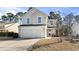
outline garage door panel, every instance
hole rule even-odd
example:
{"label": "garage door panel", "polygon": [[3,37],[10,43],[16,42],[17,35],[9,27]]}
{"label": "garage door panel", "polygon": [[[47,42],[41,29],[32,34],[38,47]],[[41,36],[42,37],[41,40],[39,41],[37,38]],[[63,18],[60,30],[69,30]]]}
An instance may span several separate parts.
{"label": "garage door panel", "polygon": [[37,32],[40,30],[34,29],[27,29],[29,30],[25,29],[23,31],[23,36],[26,37],[37,37],[41,36],[41,32]]}
{"label": "garage door panel", "polygon": [[33,38],[40,37],[44,37],[45,35],[45,29],[44,28],[46,27],[40,27],[42,26],[38,27],[37,26],[35,27],[29,27],[19,28],[21,29],[20,34],[21,32],[21,37],[26,38]]}

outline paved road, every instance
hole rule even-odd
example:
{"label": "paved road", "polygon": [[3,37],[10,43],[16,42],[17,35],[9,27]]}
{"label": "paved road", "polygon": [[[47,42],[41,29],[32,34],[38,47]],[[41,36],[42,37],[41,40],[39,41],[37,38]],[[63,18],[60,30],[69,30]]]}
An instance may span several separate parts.
{"label": "paved road", "polygon": [[0,41],[0,51],[27,51],[27,49],[35,43],[41,39],[23,39],[25,40],[21,39],[20,40],[18,39],[14,40],[12,40]]}

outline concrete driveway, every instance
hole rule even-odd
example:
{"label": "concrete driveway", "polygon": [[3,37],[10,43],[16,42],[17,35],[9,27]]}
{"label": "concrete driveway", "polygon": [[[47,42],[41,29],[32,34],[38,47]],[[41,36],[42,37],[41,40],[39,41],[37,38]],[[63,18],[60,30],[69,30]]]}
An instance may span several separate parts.
{"label": "concrete driveway", "polygon": [[33,45],[35,43],[41,39],[16,39],[12,40],[0,41],[0,51],[27,51],[27,49]]}

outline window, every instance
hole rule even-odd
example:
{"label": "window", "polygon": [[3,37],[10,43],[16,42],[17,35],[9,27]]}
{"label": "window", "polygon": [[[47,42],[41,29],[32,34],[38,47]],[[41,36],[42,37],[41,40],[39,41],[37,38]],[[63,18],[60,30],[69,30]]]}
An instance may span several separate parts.
{"label": "window", "polygon": [[39,17],[38,18],[38,23],[41,23],[41,19],[43,18]]}
{"label": "window", "polygon": [[27,24],[31,23],[30,22],[30,19],[28,17],[27,19]]}
{"label": "window", "polygon": [[50,24],[53,25],[53,21],[50,21]]}

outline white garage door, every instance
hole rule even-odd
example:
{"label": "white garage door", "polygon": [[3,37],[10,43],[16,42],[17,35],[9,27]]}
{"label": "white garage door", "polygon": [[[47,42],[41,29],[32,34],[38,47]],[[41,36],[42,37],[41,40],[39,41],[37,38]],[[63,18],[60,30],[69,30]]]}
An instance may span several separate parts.
{"label": "white garage door", "polygon": [[36,38],[41,37],[45,37],[45,31],[46,33],[45,28],[45,26],[23,26],[25,27],[20,27],[20,29],[19,34],[20,32],[20,37],[25,38]]}

